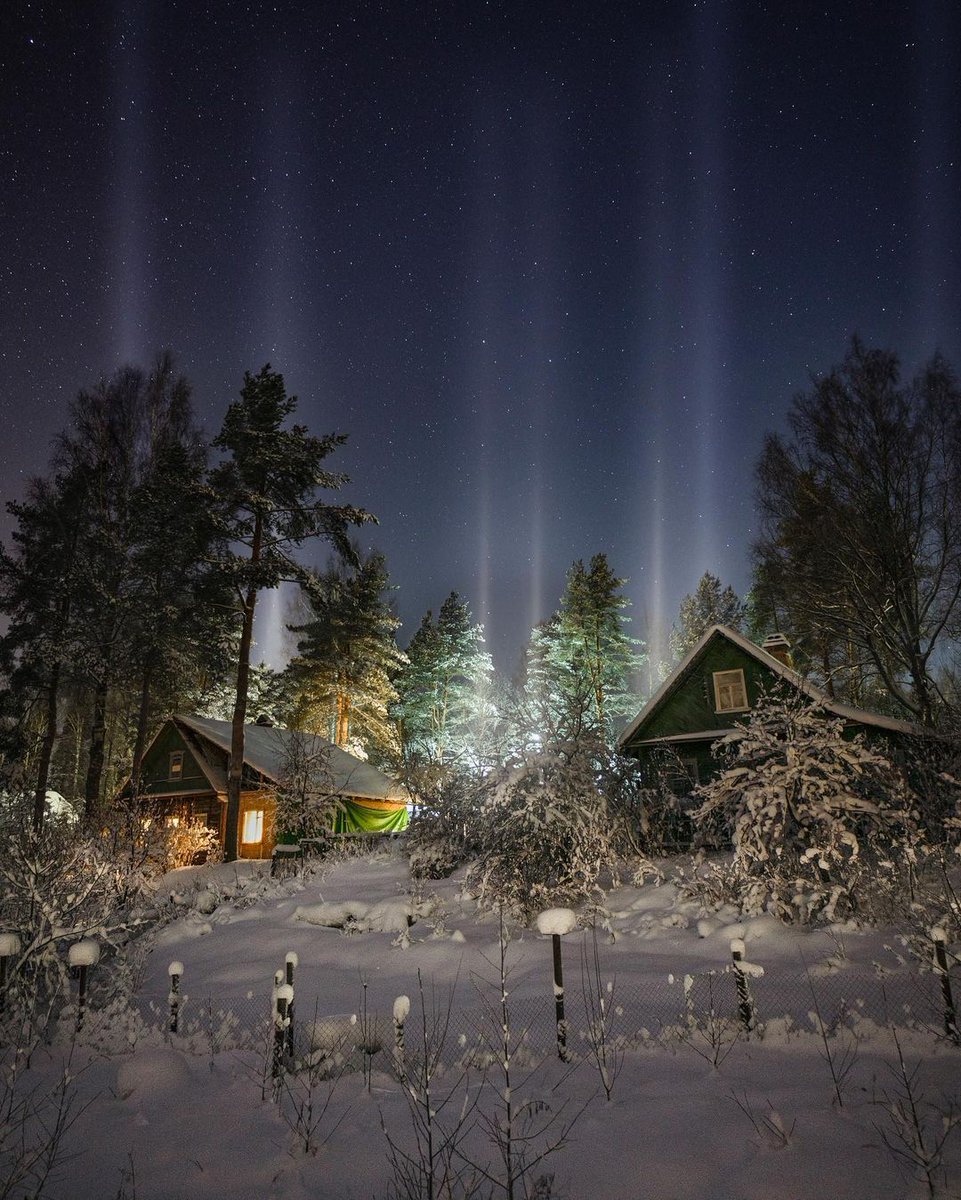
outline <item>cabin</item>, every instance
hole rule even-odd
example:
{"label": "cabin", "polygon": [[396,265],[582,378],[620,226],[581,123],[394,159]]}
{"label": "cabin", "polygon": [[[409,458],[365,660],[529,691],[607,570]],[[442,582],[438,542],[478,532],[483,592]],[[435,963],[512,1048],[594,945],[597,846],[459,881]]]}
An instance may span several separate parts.
{"label": "cabin", "polygon": [[867,740],[886,744],[918,736],[921,730],[909,722],[862,710],[833,700],[793,670],[789,644],[782,634],[771,634],[760,647],[728,626],[714,625],[680,663],[617,740],[621,751],[667,773],[667,780],[677,795],[688,795],[696,785],[707,782],[720,768],[712,753],[715,743],[735,730],[736,723],[744,721],[761,696],[787,684],[842,721],[845,735],[864,734]]}
{"label": "cabin", "polygon": [[[284,830],[275,830],[276,789],[295,761],[318,763],[324,787],[337,801],[331,834],[399,832],[408,824],[408,794],[379,770],[320,737],[259,723],[246,725],[240,813],[240,857],[254,859],[270,858],[278,841],[285,841]],[[178,714],[168,718],[146,750],[141,771],[140,796],[168,822],[198,821],[217,831],[222,845],[225,837],[227,770],[231,741],[231,722]]]}

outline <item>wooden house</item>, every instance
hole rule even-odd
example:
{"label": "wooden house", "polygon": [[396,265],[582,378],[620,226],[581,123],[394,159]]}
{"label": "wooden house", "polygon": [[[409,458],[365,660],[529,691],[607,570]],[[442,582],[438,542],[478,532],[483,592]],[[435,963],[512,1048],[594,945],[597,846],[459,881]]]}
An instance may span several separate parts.
{"label": "wooden house", "polygon": [[695,785],[706,782],[720,768],[711,751],[715,743],[744,721],[761,696],[787,684],[822,707],[827,713],[842,720],[846,736],[862,732],[869,740],[889,743],[920,734],[920,730],[911,723],[866,711],[835,701],[792,669],[788,642],[779,634],[771,635],[761,647],[729,627],[718,625],[710,628],[665,681],[617,741],[621,750],[647,764],[665,765],[676,773],[672,783],[679,795],[690,792]]}
{"label": "wooden house", "polygon": [[[240,815],[240,857],[269,858],[282,831],[275,830],[276,790],[296,756],[319,764],[324,789],[336,800],[336,816],[331,833],[393,833],[408,825],[407,793],[380,771],[322,738],[267,725],[249,723],[246,727]],[[181,715],[168,718],[145,752],[141,774],[141,795],[166,821],[199,820],[218,831],[223,844],[227,793],[227,770],[231,741],[231,722]]]}

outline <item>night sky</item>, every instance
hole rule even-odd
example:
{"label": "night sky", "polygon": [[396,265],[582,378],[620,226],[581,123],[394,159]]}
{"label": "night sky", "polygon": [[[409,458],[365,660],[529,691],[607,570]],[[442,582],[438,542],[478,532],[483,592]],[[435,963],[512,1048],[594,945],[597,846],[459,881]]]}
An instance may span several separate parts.
{"label": "night sky", "polygon": [[0,15],[0,490],[10,499],[45,465],[73,394],[129,361],[146,364],[165,347],[192,381],[198,415],[213,435],[246,370],[271,362],[300,400],[300,416],[314,431],[350,434],[329,465],[353,477],[345,495],[380,518],[363,536],[386,552],[406,642],[424,613],[456,588],[484,623],[498,666],[512,671],[531,624],[555,608],[570,561],[605,550],[632,597],[635,634],[666,626],[705,569],[744,591],[754,530],[752,472],[765,430],[781,427],[791,395],[842,357],[851,334],[900,352],[910,372],[939,348],[961,368],[961,6],[954,0],[877,3],[479,3],[205,3],[201,0],[4,1]]}

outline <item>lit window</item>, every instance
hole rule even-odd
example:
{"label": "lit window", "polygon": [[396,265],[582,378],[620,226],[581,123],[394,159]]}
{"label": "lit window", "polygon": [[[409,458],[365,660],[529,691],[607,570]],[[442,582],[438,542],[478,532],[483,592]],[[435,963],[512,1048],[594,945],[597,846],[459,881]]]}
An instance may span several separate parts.
{"label": "lit window", "polygon": [[172,829],[180,827],[181,819],[179,815],[168,815],[165,819],[165,826]]}
{"label": "lit window", "polygon": [[250,809],[245,811],[243,819],[242,842],[246,844],[260,843],[263,839],[264,809]]}
{"label": "lit window", "polygon": [[713,673],[713,677],[715,696],[715,710],[720,713],[726,712],[743,711],[749,709],[743,670],[738,669]]}
{"label": "lit window", "polygon": [[170,753],[169,766],[169,779],[173,780],[177,780],[181,779],[183,775],[184,753],[180,751]]}

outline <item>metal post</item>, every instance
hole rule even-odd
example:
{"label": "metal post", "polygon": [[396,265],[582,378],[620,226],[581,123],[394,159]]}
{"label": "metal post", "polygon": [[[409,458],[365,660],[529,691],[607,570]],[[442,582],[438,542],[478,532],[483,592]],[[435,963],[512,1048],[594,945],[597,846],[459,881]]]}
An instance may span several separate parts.
{"label": "metal post", "polygon": [[750,1034],[755,1022],[755,1017],[752,1000],[748,986],[746,974],[741,968],[740,963],[742,962],[745,948],[743,940],[735,938],[731,943],[731,948],[738,1001],[738,1015],[746,1033]]}
{"label": "metal post", "polygon": [[930,929],[930,935],[934,945],[937,972],[940,976],[944,1010],[944,1025],[946,1036],[957,1044],[961,1044],[961,1035],[958,1028],[957,1015],[954,1002],[947,962],[946,949],[947,936],[945,930],[939,927]]}
{"label": "metal post", "polygon": [[556,1039],[559,1058],[563,1061],[568,1061],[567,1034],[565,1014],[563,972],[562,964],[561,935],[553,932],[552,937],[553,963],[553,983],[555,1002]]}

